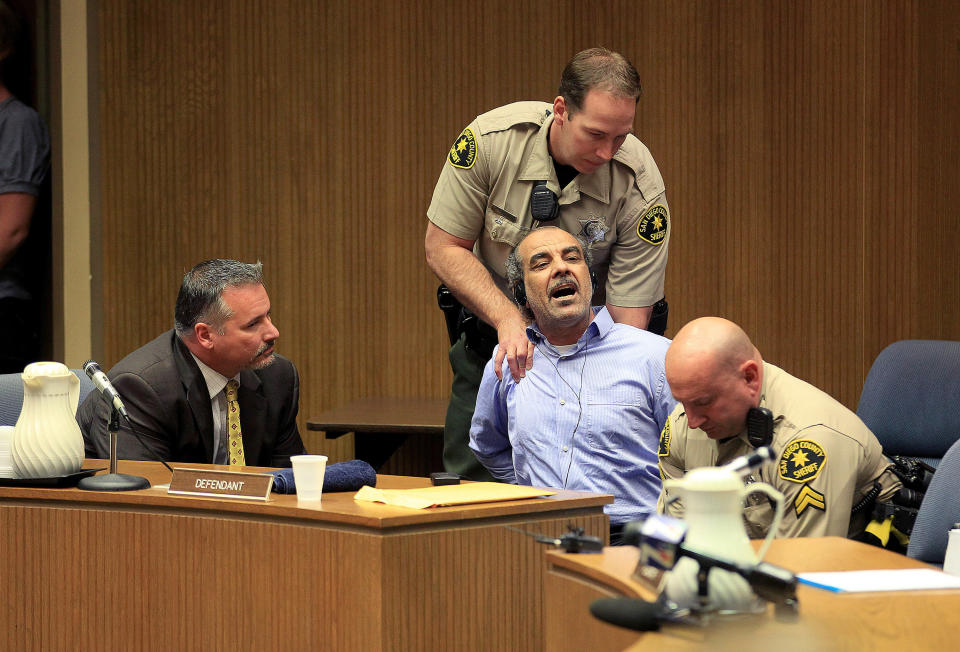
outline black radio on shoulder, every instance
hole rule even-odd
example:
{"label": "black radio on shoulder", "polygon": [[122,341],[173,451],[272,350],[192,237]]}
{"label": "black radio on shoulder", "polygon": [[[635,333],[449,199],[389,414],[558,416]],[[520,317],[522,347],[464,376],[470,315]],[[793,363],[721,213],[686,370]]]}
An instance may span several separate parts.
{"label": "black radio on shoulder", "polygon": [[555,193],[547,187],[547,181],[536,181],[531,193],[531,201],[530,205],[532,219],[542,222],[552,221],[557,218],[559,211],[559,206],[557,197]]}
{"label": "black radio on shoulder", "polygon": [[774,420],[772,412],[766,408],[750,408],[747,415],[747,434],[749,443],[756,448],[764,446],[769,446],[772,441],[773,433]]}

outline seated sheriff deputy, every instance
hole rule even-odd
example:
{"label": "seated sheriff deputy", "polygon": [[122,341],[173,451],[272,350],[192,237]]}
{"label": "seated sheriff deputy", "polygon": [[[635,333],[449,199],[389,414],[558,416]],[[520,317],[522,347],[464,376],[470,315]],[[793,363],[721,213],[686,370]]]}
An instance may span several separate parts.
{"label": "seated sheriff deputy", "polygon": [[[776,536],[783,537],[859,535],[869,519],[873,500],[888,501],[902,486],[876,437],[855,414],[821,390],[764,361],[742,328],[729,321],[712,316],[691,321],[678,332],[666,355],[666,374],[677,405],[661,434],[659,452],[661,476],[664,480],[680,478],[691,468],[722,465],[765,444],[773,448],[776,462],[765,464],[750,479],[768,483],[785,495],[784,515]],[[753,539],[765,536],[773,520],[773,509],[765,499],[751,502],[745,510],[748,532]],[[772,436],[768,442],[747,436],[748,413],[754,408],[767,408],[772,414]],[[664,488],[658,509],[682,518],[683,503]],[[854,506],[862,502],[863,507],[851,518]]]}
{"label": "seated sheriff deputy", "polygon": [[526,332],[539,359],[521,380],[514,380],[503,360],[500,379],[495,372],[496,350],[485,368],[470,431],[470,448],[494,477],[511,483],[614,494],[615,502],[604,509],[610,517],[613,540],[624,522],[645,517],[654,511],[660,488],[656,465],[657,435],[675,404],[665,380],[664,357],[670,340],[625,324],[615,323],[605,307],[591,308],[592,284],[589,249],[573,235],[556,227],[544,227],[530,232],[507,257],[507,277],[518,305],[528,319],[533,319]]}
{"label": "seated sheriff deputy", "polygon": [[[271,304],[263,283],[261,263],[249,264],[232,260],[211,260],[200,263],[185,275],[176,300],[175,327],[122,359],[107,373],[148,449],[143,448],[122,420],[118,440],[118,457],[125,459],[162,459],[167,461],[290,467],[290,456],[305,452],[296,422],[299,398],[299,376],[293,364],[273,351],[279,332],[270,319]],[[83,431],[87,457],[109,458],[108,420],[111,408],[95,391],[81,405],[77,417]]]}

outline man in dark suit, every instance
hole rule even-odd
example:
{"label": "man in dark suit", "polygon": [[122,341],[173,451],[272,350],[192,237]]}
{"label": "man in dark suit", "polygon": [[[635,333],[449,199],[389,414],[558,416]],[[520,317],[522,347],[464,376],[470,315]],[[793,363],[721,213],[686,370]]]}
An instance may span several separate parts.
{"label": "man in dark suit", "polygon": [[[299,377],[293,364],[273,351],[279,332],[271,321],[269,298],[263,285],[261,263],[249,264],[231,260],[209,260],[197,265],[185,275],[176,302],[175,327],[122,359],[108,373],[147,449],[143,448],[122,420],[118,441],[118,456],[123,459],[162,459],[170,461],[282,467],[290,465],[289,456],[305,452],[296,422],[299,398]],[[111,407],[94,391],[79,408],[77,418],[83,430],[87,457],[109,458],[108,422]]]}

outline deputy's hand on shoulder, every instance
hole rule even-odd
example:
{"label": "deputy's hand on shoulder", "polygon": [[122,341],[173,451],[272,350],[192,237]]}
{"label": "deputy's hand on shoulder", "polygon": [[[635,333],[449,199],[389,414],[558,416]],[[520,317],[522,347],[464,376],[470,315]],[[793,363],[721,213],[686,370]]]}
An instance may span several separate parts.
{"label": "deputy's hand on shoulder", "polygon": [[511,374],[517,383],[525,376],[526,370],[532,368],[533,360],[534,344],[526,335],[526,324],[522,317],[517,313],[516,317],[504,320],[498,327],[498,348],[494,363],[494,368],[499,380],[503,380],[502,373],[502,361],[506,358]]}

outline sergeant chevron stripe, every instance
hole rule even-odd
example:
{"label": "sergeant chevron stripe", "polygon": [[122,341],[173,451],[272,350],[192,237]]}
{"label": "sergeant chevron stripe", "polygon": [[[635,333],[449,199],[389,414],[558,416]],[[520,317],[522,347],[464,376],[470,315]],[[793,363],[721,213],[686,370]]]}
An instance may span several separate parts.
{"label": "sergeant chevron stripe", "polygon": [[811,507],[825,512],[826,506],[825,496],[812,488],[808,484],[804,484],[798,493],[794,501],[795,512],[798,518],[804,512],[806,508]]}

